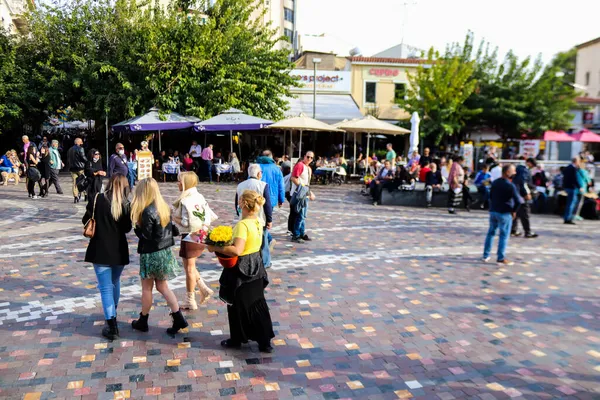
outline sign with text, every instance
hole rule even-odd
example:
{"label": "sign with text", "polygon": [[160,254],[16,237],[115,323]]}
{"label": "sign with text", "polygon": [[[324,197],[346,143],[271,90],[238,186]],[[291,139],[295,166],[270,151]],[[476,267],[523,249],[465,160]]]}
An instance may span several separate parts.
{"label": "sign with text", "polygon": [[400,70],[398,69],[375,68],[370,68],[372,69],[369,69],[369,75],[380,77],[396,77],[400,74]]}
{"label": "sign with text", "polygon": [[[351,71],[321,71],[317,70],[316,75],[316,88],[317,92],[322,92],[351,93]],[[290,71],[290,75],[297,81],[300,82],[298,86],[292,88],[293,91],[300,92],[312,92],[314,89],[314,82],[315,78],[314,71],[306,69],[307,70],[294,70]]]}
{"label": "sign with text", "polygon": [[138,151],[136,158],[138,165],[137,173],[137,177],[138,181],[147,178],[152,177],[152,172],[153,164],[152,166],[153,157],[151,151]]}
{"label": "sign with text", "polygon": [[523,156],[527,158],[531,157],[534,158],[537,156],[540,151],[540,140],[521,140],[520,142],[519,155]]}

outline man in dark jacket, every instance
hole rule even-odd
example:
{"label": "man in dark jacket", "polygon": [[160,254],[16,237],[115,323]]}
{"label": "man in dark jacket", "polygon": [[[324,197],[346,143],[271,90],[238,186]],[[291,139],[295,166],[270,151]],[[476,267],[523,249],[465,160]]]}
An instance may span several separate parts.
{"label": "man in dark jacket", "polygon": [[563,169],[563,180],[562,185],[568,196],[565,208],[564,221],[565,224],[575,224],[573,221],[575,208],[578,202],[578,196],[583,191],[577,178],[577,172],[580,167],[580,161],[579,157],[574,157],[571,164]]}
{"label": "man in dark jacket", "polygon": [[505,251],[507,246],[512,223],[517,211],[523,200],[519,195],[517,190],[512,181],[515,174],[515,167],[511,164],[507,164],[502,167],[502,178],[498,179],[493,182],[490,194],[489,227],[485,241],[482,262],[489,262],[494,236],[499,229],[499,239],[497,257],[497,263],[508,266],[515,264],[505,258]]}
{"label": "man in dark jacket", "polygon": [[[532,200],[531,188],[532,186],[532,178],[529,169],[523,165],[516,166],[516,174],[513,180],[513,183],[524,201],[513,220],[511,234],[513,236],[521,236],[521,234],[518,230],[518,219],[522,223],[525,235],[525,238],[534,238],[539,236],[531,231],[530,220],[530,204]],[[536,165],[536,161],[532,157],[526,161],[533,166],[532,167]]]}
{"label": "man in dark jacket", "polygon": [[83,147],[83,140],[80,138],[76,138],[74,142],[74,146],[70,148],[67,154],[67,158],[70,171],[73,183],[73,189],[74,203],[79,202],[81,195],[77,187],[77,178],[84,174],[85,165],[88,161],[85,155]]}

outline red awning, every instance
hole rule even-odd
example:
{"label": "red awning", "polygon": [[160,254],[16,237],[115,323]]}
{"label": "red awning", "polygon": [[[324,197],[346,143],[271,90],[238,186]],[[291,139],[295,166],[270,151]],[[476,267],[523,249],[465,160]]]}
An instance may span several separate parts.
{"label": "red awning", "polygon": [[575,141],[575,139],[571,136],[563,131],[546,131],[544,134],[543,140],[546,141],[564,142]]}
{"label": "red awning", "polygon": [[600,135],[597,134],[588,130],[584,129],[578,133],[572,135],[572,136],[576,141],[587,142],[600,143]]}

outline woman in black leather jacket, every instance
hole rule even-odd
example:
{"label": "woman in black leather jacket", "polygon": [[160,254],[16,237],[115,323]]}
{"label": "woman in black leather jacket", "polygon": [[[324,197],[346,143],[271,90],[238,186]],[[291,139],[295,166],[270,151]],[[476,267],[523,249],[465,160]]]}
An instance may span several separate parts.
{"label": "woman in black leather jacket", "polygon": [[102,189],[103,179],[106,175],[106,173],[103,169],[101,156],[99,151],[96,149],[90,149],[88,161],[89,160],[86,164],[85,173],[89,180],[88,186],[86,192],[88,201],[92,201],[95,197],[96,193],[100,193]]}
{"label": "woman in black leather jacket", "polygon": [[181,270],[171,250],[174,243],[174,236],[179,234],[171,221],[170,209],[160,193],[157,182],[152,178],[147,178],[140,181],[136,187],[131,208],[131,217],[135,232],[139,239],[138,250],[140,257],[140,276],[142,280],[142,309],[139,319],[132,322],[132,328],[144,332],[148,332],[148,316],[153,303],[152,292],[155,284],[158,291],[162,294],[171,310],[173,321],[172,327],[166,330],[170,334],[174,334],[188,325],[180,310],[177,298],[168,286],[168,280],[175,278]]}

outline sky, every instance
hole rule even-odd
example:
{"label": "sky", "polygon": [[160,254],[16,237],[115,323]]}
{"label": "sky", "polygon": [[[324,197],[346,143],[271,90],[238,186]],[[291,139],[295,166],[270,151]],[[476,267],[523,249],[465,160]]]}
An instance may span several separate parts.
{"label": "sky", "polygon": [[[544,62],[550,61],[554,54],[600,36],[600,0],[398,0],[297,0],[297,27],[299,34],[325,34],[334,36],[340,44],[341,50],[358,47],[367,57],[400,43],[402,36],[402,21],[406,20],[404,31],[404,43],[424,50],[432,46],[443,51],[447,43],[463,41],[469,29],[474,32],[477,45],[482,38],[498,47],[501,56],[511,49],[520,57],[541,55]],[[404,2],[409,3],[405,9]]]}

